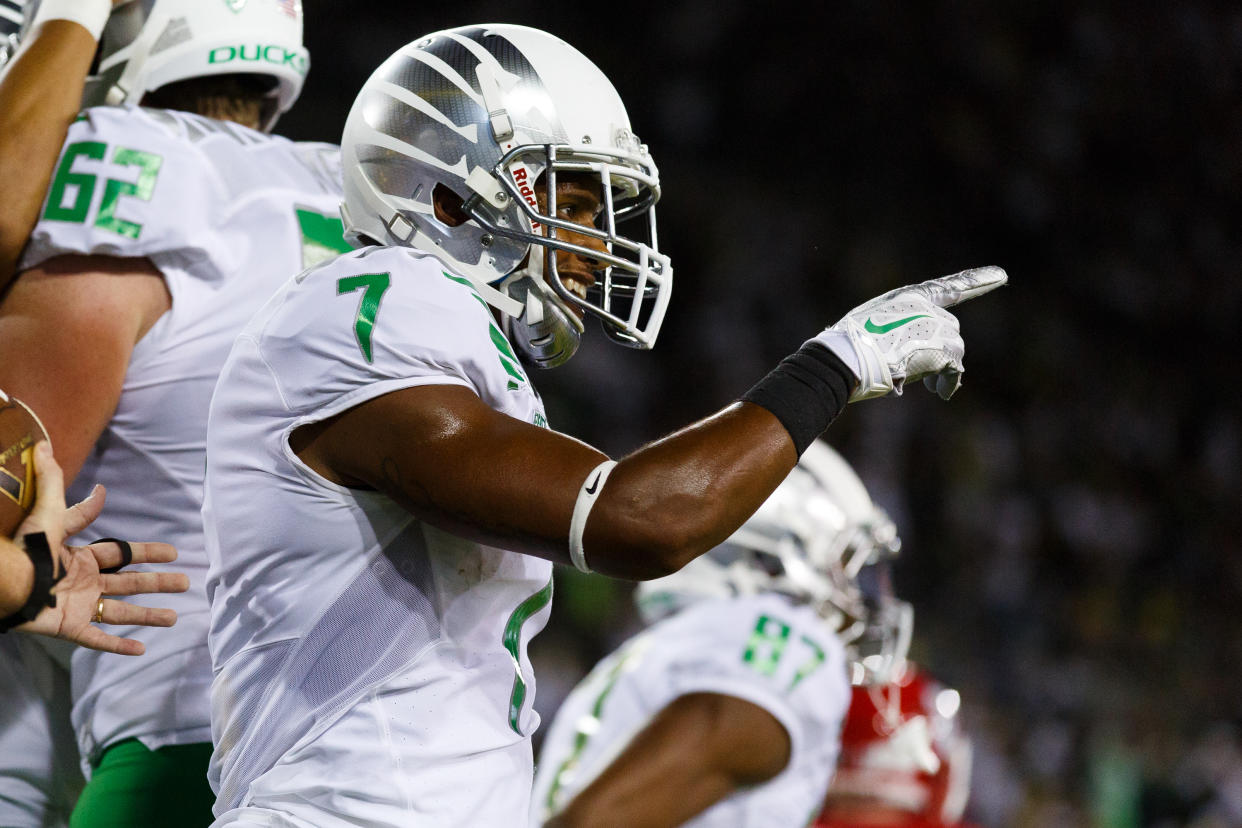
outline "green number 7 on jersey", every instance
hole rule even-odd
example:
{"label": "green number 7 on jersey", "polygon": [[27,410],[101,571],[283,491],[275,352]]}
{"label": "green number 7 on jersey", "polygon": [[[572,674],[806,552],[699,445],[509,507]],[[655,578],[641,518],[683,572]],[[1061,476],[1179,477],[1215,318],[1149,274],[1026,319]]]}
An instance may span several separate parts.
{"label": "green number 7 on jersey", "polygon": [[360,290],[364,291],[360,301],[354,327],[357,342],[368,363],[372,363],[372,335],[381,299],[390,286],[390,273],[368,274],[340,278],[337,283],[337,296]]}

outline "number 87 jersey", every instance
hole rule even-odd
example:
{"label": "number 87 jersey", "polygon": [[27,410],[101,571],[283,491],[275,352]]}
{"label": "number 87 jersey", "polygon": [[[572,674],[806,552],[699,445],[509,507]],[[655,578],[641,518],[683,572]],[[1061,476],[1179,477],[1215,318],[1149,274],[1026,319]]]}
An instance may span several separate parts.
{"label": "number 87 jersey", "polygon": [[276,811],[300,825],[405,824],[416,811],[428,825],[506,825],[528,808],[533,767],[529,736],[538,724],[527,642],[546,622],[551,595],[550,562],[470,541],[424,525],[384,493],[339,487],[304,464],[288,445],[291,432],[392,392],[425,385],[463,385],[498,412],[544,426],[544,408],[491,313],[472,285],[432,256],[407,248],[369,246],[307,271],[281,288],[241,334],[221,374],[209,416],[205,519],[211,566],[214,754],[211,773],[218,790],[217,815]]}
{"label": "number 87 jersey", "polygon": [[698,828],[805,826],[818,811],[835,768],[840,746],[839,732],[851,697],[844,647],[825,621],[808,606],[771,593],[698,601],[652,626],[601,662],[567,698],[553,721],[541,751],[532,804],[532,828],[559,812],[600,774],[634,736],[673,701],[691,693],[713,693],[739,698],[769,712],[788,732],[791,750],[788,765],[770,781],[734,792],[684,824]]}

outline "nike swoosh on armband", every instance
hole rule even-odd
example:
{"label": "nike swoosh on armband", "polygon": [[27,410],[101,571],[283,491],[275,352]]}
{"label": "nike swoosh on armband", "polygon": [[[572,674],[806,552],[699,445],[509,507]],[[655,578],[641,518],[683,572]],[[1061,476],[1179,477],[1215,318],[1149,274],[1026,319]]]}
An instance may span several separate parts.
{"label": "nike swoosh on armband", "polygon": [[927,317],[927,314],[919,314],[882,325],[877,325],[869,318],[865,321],[864,328],[867,332],[878,334],[884,334],[917,319]]}
{"label": "nike swoosh on armband", "polygon": [[589,485],[585,490],[586,494],[590,495],[594,495],[601,475],[597,473],[594,478]]}

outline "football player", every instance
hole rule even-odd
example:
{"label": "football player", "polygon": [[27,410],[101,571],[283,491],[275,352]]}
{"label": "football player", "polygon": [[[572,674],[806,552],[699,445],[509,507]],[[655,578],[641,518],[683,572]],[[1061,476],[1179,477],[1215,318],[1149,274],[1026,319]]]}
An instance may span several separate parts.
{"label": "football player", "polygon": [[[0,691],[4,700],[4,714],[0,724],[0,824],[9,828],[55,828],[66,825],[83,782],[76,747],[66,713],[70,702],[69,674],[60,649],[48,649],[49,637],[64,640],[50,643],[89,647],[129,655],[142,654],[142,642],[106,634],[96,623],[115,623],[171,626],[176,612],[128,604],[103,595],[131,595],[143,592],[181,592],[189,586],[183,574],[105,571],[127,563],[125,549],[113,542],[99,543],[83,548],[63,547],[64,536],[83,530],[98,514],[104,499],[102,490],[95,490],[85,501],[65,510],[62,472],[52,456],[49,443],[42,441],[33,452],[37,497],[33,511],[18,529],[15,542],[0,538],[0,633],[19,632],[32,635],[0,634]],[[164,543],[128,543],[128,560],[139,563],[172,561],[176,551]]]}
{"label": "football player", "polygon": [[[112,7],[125,0],[43,0],[36,14],[24,16],[27,0],[0,0],[0,178],[5,184],[0,221],[0,295],[11,281],[19,255],[36,221],[69,125],[79,112],[86,75],[96,51],[98,38]],[[0,642],[0,694],[6,701],[7,712],[0,733],[0,824],[14,828],[54,828],[65,825],[83,783],[75,741],[67,715],[71,702],[69,676],[70,644],[7,635]],[[44,608],[35,624],[28,623],[18,629],[56,635],[76,645],[118,650],[122,642],[91,623],[102,606],[88,600],[89,614],[66,625]],[[22,552],[9,558],[19,572],[29,567],[29,559]],[[141,642],[127,640],[124,651],[142,650]],[[103,504],[96,496],[82,505]],[[131,616],[126,622],[139,624],[140,616]],[[143,560],[134,543],[135,560]],[[114,584],[117,576],[102,576]],[[108,620],[120,620],[114,610]],[[26,29],[18,47],[23,21]],[[64,597],[63,582],[57,592]]]}
{"label": "football player", "polygon": [[79,111],[86,76],[96,51],[98,38],[113,6],[126,0],[41,0],[37,15],[31,18],[18,55],[18,37],[27,0],[0,0],[0,181],[4,181],[4,209],[0,211],[0,293],[10,281],[24,243],[33,229],[68,127]]}
{"label": "football player", "polygon": [[85,111],[71,127],[41,214],[23,255],[19,274],[0,307],[0,354],[22,353],[24,359],[0,359],[0,384],[40,412],[75,495],[107,483],[110,504],[94,530],[118,538],[158,538],[175,544],[192,586],[174,605],[180,620],[172,631],[120,630],[147,646],[142,660],[84,651],[73,653],[73,727],[91,777],[71,820],[75,826],[199,826],[209,824],[214,797],[205,778],[210,745],[210,660],[207,649],[206,563],[200,513],[208,402],[221,364],[245,321],[280,282],[326,253],[341,250],[339,161],[335,147],[298,145],[266,133],[298,96],[308,67],[299,3],[266,0],[232,3],[195,0],[134,0],[115,9],[102,34],[98,71],[86,84]]}
{"label": "football player", "polygon": [[827,445],[816,441],[805,451],[794,470],[749,520],[724,543],[672,575],[639,585],[636,594],[641,615],[651,626],[601,662],[561,705],[543,746],[532,801],[533,826],[801,826],[819,809],[838,756],[838,738],[850,696],[851,673],[861,681],[881,682],[904,657],[912,614],[884,590],[886,566],[899,548],[895,526],[873,502],[849,465]]}
{"label": "football player", "polygon": [[888,686],[856,687],[841,736],[841,760],[814,828],[872,828],[877,825],[901,828],[970,828],[961,821],[970,791],[971,747],[958,718],[961,696],[908,663]]}
{"label": "football player", "polygon": [[847,401],[892,393],[904,380],[925,377],[947,397],[957,387],[963,346],[947,306],[1000,285],[1004,271],[989,267],[903,289],[863,305],[794,354],[744,397],[717,414],[615,462],[588,445],[551,430],[524,361],[551,367],[572,357],[589,315],[622,344],[649,349],[656,340],[672,284],[672,264],[657,245],[654,206],[661,192],[658,171],[609,80],[579,51],[547,33],[518,26],[490,24],[436,32],[397,50],[364,85],[347,121],[343,142],[345,232],[360,248],[288,282],[250,323],[230,354],[211,404],[205,510],[210,564],[217,825],[512,825],[528,813],[532,772],[530,735],[537,725],[527,642],[547,621],[553,561],[632,580],[666,575],[726,539],[758,508]]}

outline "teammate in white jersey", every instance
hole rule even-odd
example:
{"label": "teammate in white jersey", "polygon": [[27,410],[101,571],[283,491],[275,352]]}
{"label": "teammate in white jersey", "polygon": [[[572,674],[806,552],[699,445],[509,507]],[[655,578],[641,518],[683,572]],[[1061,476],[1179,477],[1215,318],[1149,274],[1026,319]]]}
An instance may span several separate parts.
{"label": "teammate in white jersey", "polygon": [[[336,212],[340,197],[339,164],[334,147],[296,145],[263,133],[297,96],[309,61],[301,43],[300,4],[266,0],[237,4],[176,0],[144,0],[119,6],[104,31],[99,72],[88,84],[87,102],[120,104],[88,108],[71,129],[39,223],[28,242],[20,276],[0,307],[0,350],[29,358],[0,361],[0,383],[40,410],[76,492],[102,481],[110,490],[109,507],[95,530],[117,538],[156,537],[178,545],[192,588],[176,605],[181,620],[172,635],[132,633],[148,646],[141,662],[81,652],[73,654],[73,727],[92,776],[72,818],[74,826],[204,825],[214,797],[206,781],[210,734],[205,568],[200,510],[207,407],[219,368],[241,326],[288,274],[343,248]],[[198,114],[134,107],[137,102],[195,110]]]}
{"label": "teammate in white jersey", "polygon": [[[536,364],[551,366],[571,357],[588,313],[617,341],[646,349],[655,342],[672,285],[672,267],[655,242],[659,173],[611,84],[585,56],[551,35],[524,27],[492,23],[434,33],[403,47],[375,72],[354,104],[343,139],[346,232],[362,249],[293,279],[248,326],[226,363],[211,406],[205,510],[210,576],[217,825],[512,825],[529,811],[534,684],[524,646],[548,615],[551,560],[634,580],[668,574],[724,540],[763,502],[847,401],[889,393],[907,378],[929,376],[946,397],[956,388],[963,346],[945,306],[1003,283],[1003,271],[989,267],[898,291],[862,306],[785,362],[738,404],[615,463],[590,446],[550,430],[517,351]],[[630,219],[647,233],[640,241],[624,231]]]}
{"label": "teammate in white jersey", "polygon": [[[36,15],[25,15],[27,0],[0,0],[0,180],[5,182],[0,222],[0,292],[9,284],[25,241],[36,223],[65,135],[82,102],[83,84],[95,53],[98,39],[111,8],[124,0],[43,0]],[[12,828],[55,828],[65,826],[83,783],[78,752],[67,714],[71,703],[69,675],[71,644],[11,635],[0,638],[0,696],[6,700],[6,712],[0,727],[0,824]],[[89,622],[65,632],[59,618],[51,627],[45,613],[35,626],[84,646],[117,647],[117,640]],[[18,45],[23,22],[26,30]]]}
{"label": "teammate in white jersey", "polygon": [[562,705],[543,745],[532,805],[533,826],[680,826],[743,828],[805,825],[820,807],[839,754],[841,728],[850,699],[851,671],[867,682],[881,682],[904,658],[912,616],[909,608],[880,589],[888,563],[900,547],[893,523],[870,499],[851,467],[826,444],[815,442],[776,491],[728,541],[671,576],[641,584],[636,593],[641,614],[652,625],[601,662]]}
{"label": "teammate in white jersey", "polygon": [[[79,110],[85,78],[96,52],[97,41],[112,8],[126,0],[0,0],[0,180],[5,182],[0,222],[0,291],[10,282],[26,239],[33,228],[67,130]],[[26,14],[26,5],[37,6],[37,14]],[[24,21],[26,31],[19,37]]]}
{"label": "teammate in white jersey", "polygon": [[[142,642],[117,638],[94,624],[101,622],[169,626],[176,620],[174,611],[139,607],[101,596],[119,596],[147,592],[183,592],[189,585],[184,575],[173,573],[107,572],[126,563],[125,548],[112,541],[81,548],[64,547],[64,537],[85,529],[98,514],[104,498],[102,490],[71,508],[65,509],[62,473],[46,440],[34,447],[36,499],[34,510],[18,528],[15,542],[0,537],[0,687],[5,709],[0,721],[0,824],[9,828],[52,828],[65,825],[83,783],[77,750],[66,714],[71,699],[65,650],[50,645],[69,643],[133,655],[141,655]],[[127,543],[130,562],[165,562],[175,559],[173,547],[158,543]],[[10,401],[0,390],[0,406]]]}

